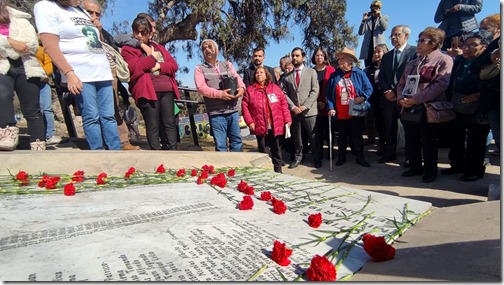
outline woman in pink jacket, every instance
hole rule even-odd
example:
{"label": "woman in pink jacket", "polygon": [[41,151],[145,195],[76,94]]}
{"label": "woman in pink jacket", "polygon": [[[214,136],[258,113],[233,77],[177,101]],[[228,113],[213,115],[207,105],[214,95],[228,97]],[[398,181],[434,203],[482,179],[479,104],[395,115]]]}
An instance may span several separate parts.
{"label": "woman in pink jacket", "polygon": [[252,83],[247,89],[242,101],[242,111],[244,119],[250,130],[251,134],[255,134],[257,139],[259,152],[266,153],[265,146],[269,146],[274,167],[274,171],[278,173],[282,173],[282,160],[281,149],[279,145],[280,138],[285,132],[285,124],[290,128],[292,120],[286,99],[284,94],[280,87],[272,82],[272,75],[263,67],[257,67],[253,75]]}

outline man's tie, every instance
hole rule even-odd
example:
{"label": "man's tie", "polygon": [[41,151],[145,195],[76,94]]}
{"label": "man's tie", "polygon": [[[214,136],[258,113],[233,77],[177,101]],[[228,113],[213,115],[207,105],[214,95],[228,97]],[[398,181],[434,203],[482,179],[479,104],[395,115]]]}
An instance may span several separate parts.
{"label": "man's tie", "polygon": [[298,87],[300,82],[300,70],[298,69],[294,70],[296,71],[295,79],[296,83],[297,88]]}
{"label": "man's tie", "polygon": [[393,67],[394,71],[396,71],[398,67],[398,63],[400,59],[400,50],[395,50],[394,58],[394,62]]}

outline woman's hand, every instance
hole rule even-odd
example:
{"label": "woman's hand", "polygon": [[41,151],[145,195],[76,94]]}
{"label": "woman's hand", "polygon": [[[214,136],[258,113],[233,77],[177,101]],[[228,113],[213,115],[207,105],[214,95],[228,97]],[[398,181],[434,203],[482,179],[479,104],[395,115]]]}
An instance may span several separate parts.
{"label": "woman's hand", "polygon": [[328,116],[330,116],[331,117],[336,115],[336,111],[334,110],[329,110],[328,112]]}
{"label": "woman's hand", "polygon": [[157,61],[160,59],[161,53],[154,50],[154,47],[151,47],[151,53],[155,58]]}
{"label": "woman's hand", "polygon": [[360,104],[365,101],[365,98],[363,97],[359,97],[361,96],[357,97],[354,99],[354,101],[356,104]]}
{"label": "woman's hand", "polygon": [[499,48],[495,49],[495,50],[491,52],[490,57],[491,61],[496,64],[500,64],[500,48]]}
{"label": "woman's hand", "polygon": [[255,130],[255,125],[256,124],[252,123],[248,126],[251,132],[254,132]]}
{"label": "woman's hand", "polygon": [[399,99],[399,103],[402,107],[406,108],[410,108],[415,105],[416,105],[416,101],[412,98],[404,98],[400,100]]}
{"label": "woman's hand", "polygon": [[474,93],[466,96],[461,99],[462,103],[466,104],[470,104],[475,102],[479,100],[480,96],[480,95],[479,91],[478,93]]}
{"label": "woman's hand", "polygon": [[12,39],[13,38],[7,38],[9,43],[11,46],[17,53],[22,54],[26,54],[30,52],[28,45],[24,42]]}
{"label": "woman's hand", "polygon": [[82,83],[78,76],[73,72],[75,71],[70,71],[66,73],[67,81],[67,88],[71,94],[76,95],[81,94],[83,87]]}
{"label": "woman's hand", "polygon": [[154,67],[150,69],[152,73],[153,72],[160,70],[160,68],[161,68],[159,63],[157,61],[156,64]]}

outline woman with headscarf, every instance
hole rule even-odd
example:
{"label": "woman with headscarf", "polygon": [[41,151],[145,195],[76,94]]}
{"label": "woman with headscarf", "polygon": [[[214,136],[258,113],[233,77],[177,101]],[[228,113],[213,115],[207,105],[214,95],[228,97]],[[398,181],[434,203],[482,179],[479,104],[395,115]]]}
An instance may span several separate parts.
{"label": "woman with headscarf", "polygon": [[335,165],[340,166],[346,162],[346,151],[348,139],[352,140],[351,146],[352,153],[356,155],[356,162],[364,167],[370,167],[370,165],[364,158],[364,153],[362,131],[364,121],[364,117],[356,117],[349,115],[350,100],[354,100],[354,104],[364,104],[371,94],[373,90],[370,82],[365,73],[360,69],[355,66],[360,61],[356,58],[354,49],[346,47],[341,51],[336,53],[338,65],[336,71],[332,73],[329,79],[326,94],[329,116],[337,116],[338,122],[338,158]]}
{"label": "woman with headscarf", "polygon": [[[408,110],[414,106],[424,110],[424,103],[435,101],[446,101],[445,91],[448,87],[453,64],[453,60],[449,55],[442,53],[440,49],[445,38],[445,32],[439,28],[428,27],[420,33],[417,42],[417,48],[418,58],[409,62],[397,86],[397,103],[404,109]],[[437,170],[438,156],[437,142],[438,130],[441,124],[433,123],[428,123],[424,112],[419,123],[414,124],[403,121],[405,133],[406,147],[406,152],[410,162],[410,169],[402,173],[402,176],[407,177],[423,174],[422,180],[425,184],[434,181],[437,177],[438,168]],[[418,83],[418,87],[415,93],[408,95],[403,94],[406,83],[413,79]]]}
{"label": "woman with headscarf", "polygon": [[80,0],[44,0],[36,3],[34,7],[35,20],[42,44],[54,63],[60,71],[62,84],[66,84],[69,92],[73,95],[81,111],[85,136],[90,149],[95,150],[104,149],[104,143],[109,150],[119,150],[121,146],[118,134],[117,123],[114,114],[114,98],[112,86],[113,79],[108,59],[102,45],[97,36],[99,32],[90,20],[90,16],[80,6]]}
{"label": "woman with headscarf", "polygon": [[40,78],[46,77],[45,73],[35,56],[38,49],[38,39],[34,27],[29,23],[30,15],[21,11],[12,8],[8,6],[7,0],[0,0],[0,150],[12,151],[17,147],[19,140],[19,129],[16,125],[13,95],[17,94],[23,115],[26,119],[30,138],[30,145],[32,150],[45,150],[46,143],[45,132],[45,127],[39,103],[39,88]]}

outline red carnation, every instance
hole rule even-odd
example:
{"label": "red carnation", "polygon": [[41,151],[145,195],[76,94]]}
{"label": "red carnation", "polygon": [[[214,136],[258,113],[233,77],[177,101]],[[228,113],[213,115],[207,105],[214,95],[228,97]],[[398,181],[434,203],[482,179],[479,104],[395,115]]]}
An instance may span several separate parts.
{"label": "red carnation", "polygon": [[214,166],[204,165],[202,168],[202,170],[204,170],[210,173],[210,174],[214,174],[215,173],[215,169]]}
{"label": "red carnation", "polygon": [[45,184],[45,188],[48,189],[55,189],[59,181],[61,180],[60,177],[56,176],[52,177],[50,177]]}
{"label": "red carnation", "polygon": [[247,186],[243,192],[248,195],[254,195],[254,187],[250,186]]}
{"label": "red carnation", "polygon": [[292,253],[293,249],[287,249],[285,243],[281,243],[280,241],[276,240],[275,239],[271,259],[277,263],[282,266],[288,266],[291,262],[288,258]]}
{"label": "red carnation", "polygon": [[271,205],[274,206],[275,206],[276,203],[282,200],[279,200],[274,197],[272,197],[271,200]]}
{"label": "red carnation", "polygon": [[97,178],[97,185],[104,185],[106,183],[107,179],[107,174],[105,173],[100,173]]}
{"label": "red carnation", "polygon": [[252,209],[254,205],[253,201],[251,197],[247,195],[248,196],[244,196],[242,201],[238,204],[238,208],[241,210],[250,210]]}
{"label": "red carnation", "polygon": [[269,191],[266,191],[262,192],[260,198],[262,199],[260,200],[267,201],[268,201],[272,199],[271,193]]}
{"label": "red carnation", "polygon": [[187,174],[186,173],[185,169],[179,169],[177,172],[176,176],[179,177],[183,177]]}
{"label": "red carnation", "polygon": [[166,171],[163,164],[162,164],[158,166],[156,170],[156,173],[165,173]]}
{"label": "red carnation", "polygon": [[38,187],[42,188],[45,187],[45,186],[47,182],[48,180],[49,182],[50,176],[48,175],[43,175],[43,176],[39,182],[38,183]]}
{"label": "red carnation", "polygon": [[273,206],[273,209],[274,213],[279,214],[283,214],[285,213],[287,208],[284,202],[280,200],[276,200],[276,201]]}
{"label": "red carnation", "polygon": [[84,176],[85,172],[81,170],[77,170],[79,171],[74,172],[72,179],[72,181],[77,182],[83,182],[84,180]]}
{"label": "red carnation", "polygon": [[230,177],[234,177],[235,175],[235,170],[233,169],[229,169],[231,170],[228,170],[227,176]]}
{"label": "red carnation", "polygon": [[27,172],[23,171],[19,171],[15,178],[18,181],[20,181],[20,185],[23,186],[27,186],[29,184],[29,180],[30,178]]}
{"label": "red carnation", "polygon": [[205,181],[205,179],[200,176],[197,178],[197,184],[200,185],[204,183]]}
{"label": "red carnation", "polygon": [[368,254],[374,261],[379,262],[390,260],[394,258],[395,254],[395,248],[392,246],[386,243],[384,236],[379,237],[369,234],[363,234],[364,249]]}
{"label": "red carnation", "polygon": [[134,167],[130,167],[126,173],[125,174],[124,178],[125,180],[129,180],[134,173],[135,173],[136,169]]}
{"label": "red carnation", "polygon": [[306,270],[306,275],[310,281],[336,281],[336,270],[335,265],[328,260],[325,256],[316,255],[311,261],[310,267]]}
{"label": "red carnation", "polygon": [[208,171],[204,170],[203,171],[202,169],[201,174],[200,176],[204,179],[207,179],[209,176]]}
{"label": "red carnation", "polygon": [[75,187],[72,182],[69,183],[64,186],[64,195],[67,196],[74,196],[75,194]]}
{"label": "red carnation", "polygon": [[321,225],[322,221],[322,217],[321,213],[316,213],[318,214],[313,214],[308,217],[308,223],[310,227],[317,228]]}
{"label": "red carnation", "polygon": [[198,175],[198,170],[194,169],[192,169],[191,172],[191,176],[194,177]]}
{"label": "red carnation", "polygon": [[240,182],[237,186],[237,187],[240,192],[244,192],[247,186],[248,186],[247,182],[246,182],[242,180],[240,180]]}
{"label": "red carnation", "polygon": [[211,178],[210,183],[213,185],[220,186],[218,187],[224,188],[226,186],[227,182],[226,178],[225,177],[224,173],[219,173],[219,174]]}

